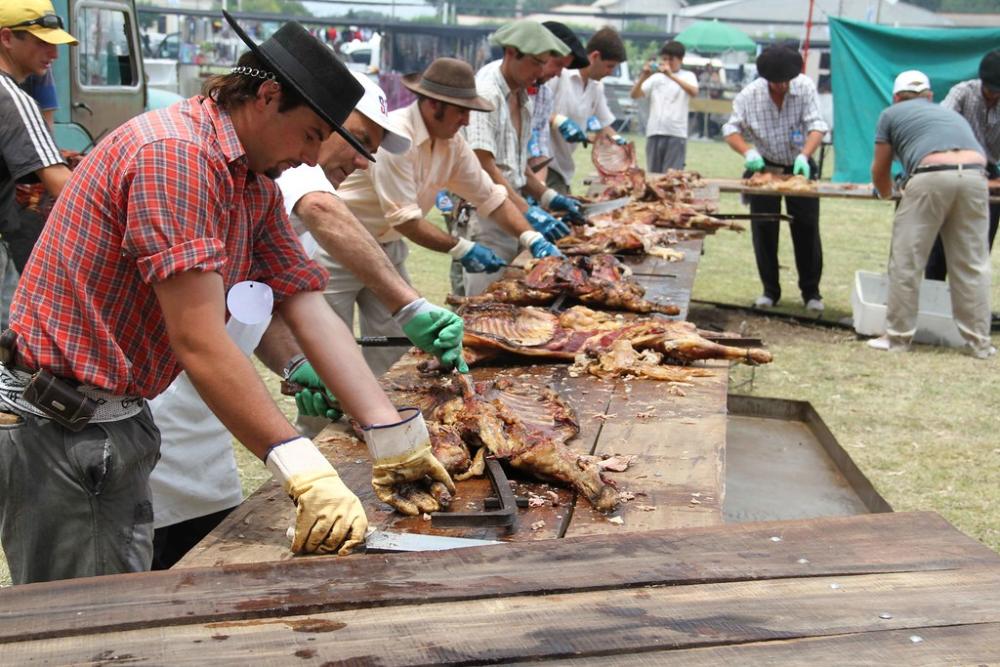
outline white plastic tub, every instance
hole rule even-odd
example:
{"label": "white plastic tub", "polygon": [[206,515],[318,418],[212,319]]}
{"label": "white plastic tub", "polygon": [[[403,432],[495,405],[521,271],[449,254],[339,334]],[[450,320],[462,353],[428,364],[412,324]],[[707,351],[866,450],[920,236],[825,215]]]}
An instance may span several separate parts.
{"label": "white plastic tub", "polygon": [[[965,342],[953,321],[950,294],[947,283],[941,281],[923,280],[920,288],[919,309],[915,341],[920,343],[958,347],[964,346]],[[888,275],[864,271],[856,271],[855,284],[851,299],[855,332],[863,335],[878,336],[885,334],[886,318],[886,305],[888,290]]]}

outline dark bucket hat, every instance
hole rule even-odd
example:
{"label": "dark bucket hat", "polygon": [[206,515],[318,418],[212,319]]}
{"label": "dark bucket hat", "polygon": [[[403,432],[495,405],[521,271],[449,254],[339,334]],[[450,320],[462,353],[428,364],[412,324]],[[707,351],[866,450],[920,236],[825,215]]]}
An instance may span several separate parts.
{"label": "dark bucket hat", "polygon": [[989,52],[985,55],[980,64],[979,71],[979,77],[982,83],[986,85],[991,91],[1000,92],[1000,49]]}
{"label": "dark bucket hat", "polygon": [[580,69],[586,67],[590,64],[585,49],[583,45],[573,31],[564,24],[556,21],[545,21],[541,23],[568,47],[573,57],[573,59],[566,69]]}
{"label": "dark bucket hat", "polygon": [[297,22],[287,22],[268,39],[259,44],[255,43],[228,12],[222,10],[223,16],[236,33],[268,70],[274,73],[280,83],[290,85],[322,119],[329,123],[333,129],[369,160],[374,162],[374,158],[355,137],[341,126],[354,109],[364,92],[362,84],[357,81],[344,64],[337,59],[333,52],[316,39]]}
{"label": "dark bucket hat", "polygon": [[470,65],[464,61],[447,57],[439,57],[430,64],[423,73],[413,73],[402,77],[402,84],[413,93],[471,110],[489,112],[494,110],[494,106],[488,101],[478,96],[475,81],[475,74]]}
{"label": "dark bucket hat", "polygon": [[780,83],[789,81],[802,72],[803,62],[801,54],[796,50],[784,45],[776,45],[764,49],[756,60],[756,67],[759,74],[769,82]]}

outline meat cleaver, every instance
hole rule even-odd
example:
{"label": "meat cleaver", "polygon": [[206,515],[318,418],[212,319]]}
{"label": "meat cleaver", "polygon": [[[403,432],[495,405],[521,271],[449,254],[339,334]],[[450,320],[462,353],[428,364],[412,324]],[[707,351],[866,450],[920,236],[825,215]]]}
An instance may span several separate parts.
{"label": "meat cleaver", "polygon": [[610,212],[623,207],[631,201],[631,196],[623,196],[615,199],[593,203],[581,204],[581,210],[585,218],[590,218],[594,216]]}

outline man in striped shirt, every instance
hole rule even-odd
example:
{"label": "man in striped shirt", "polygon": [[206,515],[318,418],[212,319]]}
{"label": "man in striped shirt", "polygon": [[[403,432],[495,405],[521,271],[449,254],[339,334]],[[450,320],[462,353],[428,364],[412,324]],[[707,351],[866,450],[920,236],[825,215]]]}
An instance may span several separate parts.
{"label": "man in striped shirt", "polygon": [[[61,22],[49,0],[28,0],[24,2],[8,2],[0,6],[0,235],[12,233],[19,227],[19,214],[15,201],[15,185],[18,180],[33,176],[41,181],[50,195],[57,197],[71,174],[44,121],[37,103],[18,86],[31,75],[44,75],[57,56],[57,44],[77,44],[75,39],[61,28]],[[5,241],[0,241],[0,328],[6,328],[11,299],[19,277]]]}

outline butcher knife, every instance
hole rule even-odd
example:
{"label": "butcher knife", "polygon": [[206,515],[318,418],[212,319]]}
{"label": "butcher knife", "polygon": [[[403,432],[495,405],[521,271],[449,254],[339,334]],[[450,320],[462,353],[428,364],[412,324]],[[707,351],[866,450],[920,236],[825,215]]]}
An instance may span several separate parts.
{"label": "butcher knife", "polygon": [[581,210],[585,218],[590,218],[594,216],[610,212],[623,207],[631,201],[631,196],[623,196],[615,199],[593,203],[586,203],[581,205]]}
{"label": "butcher knife", "polygon": [[[364,546],[365,553],[395,553],[437,551],[504,544],[500,541],[409,533],[405,533],[370,529],[367,534]],[[290,541],[294,538],[294,527],[289,527],[286,531],[286,535]]]}

